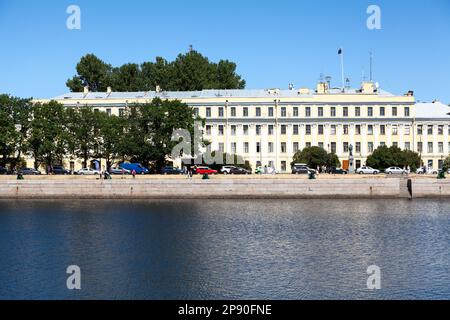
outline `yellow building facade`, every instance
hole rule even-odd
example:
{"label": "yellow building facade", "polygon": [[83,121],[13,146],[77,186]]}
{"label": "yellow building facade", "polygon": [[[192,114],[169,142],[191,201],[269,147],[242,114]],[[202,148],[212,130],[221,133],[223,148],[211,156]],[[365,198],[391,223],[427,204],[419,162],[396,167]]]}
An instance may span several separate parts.
{"label": "yellow building facade", "polygon": [[[195,109],[195,113],[207,121],[203,131],[205,139],[211,141],[211,149],[241,156],[255,168],[259,166],[275,167],[279,172],[289,172],[294,153],[308,146],[319,146],[330,152],[336,153],[343,164],[349,157],[349,147],[353,145],[355,165],[356,169],[364,164],[367,158],[375,149],[382,145],[390,146],[395,145],[402,149],[412,150],[421,154],[424,164],[437,170],[450,152],[449,136],[450,132],[450,108],[440,102],[426,103],[417,103],[412,91],[402,95],[394,95],[380,89],[372,82],[364,82],[359,89],[330,89],[327,83],[319,83],[315,89],[223,90],[208,90],[189,92],[139,92],[135,93],[99,92],[70,93],[52,99],[68,107],[88,105],[97,110],[120,116],[124,113],[126,107],[138,103],[149,103],[155,97],[171,100],[180,100]],[[81,165],[81,161],[72,161],[70,167],[76,171]],[[36,100],[36,102],[47,102],[50,100]],[[180,165],[180,159],[175,159],[176,164]]]}

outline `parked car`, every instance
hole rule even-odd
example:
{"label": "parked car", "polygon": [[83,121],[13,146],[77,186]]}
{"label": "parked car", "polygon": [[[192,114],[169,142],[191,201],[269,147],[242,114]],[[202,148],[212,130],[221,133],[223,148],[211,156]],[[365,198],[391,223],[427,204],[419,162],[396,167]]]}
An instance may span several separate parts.
{"label": "parked car", "polygon": [[133,170],[137,173],[135,174],[140,174],[144,175],[145,174],[149,174],[149,170],[143,166],[139,163],[121,163],[119,166],[119,168],[123,168],[129,170],[131,173]]}
{"label": "parked car", "polygon": [[114,175],[131,174],[131,171],[123,168],[115,167],[113,169],[112,167],[109,171],[110,174]]}
{"label": "parked car", "polygon": [[317,173],[316,170],[312,169],[305,165],[294,165],[292,169],[292,174],[308,174],[312,173],[316,174]]}
{"label": "parked car", "polygon": [[380,171],[367,166],[363,166],[363,167],[357,169],[356,172],[358,174],[373,174],[375,175],[380,173]]}
{"label": "parked car", "polygon": [[251,174],[251,171],[248,170],[243,168],[238,167],[234,167],[230,169],[229,174],[234,175],[247,175]]}
{"label": "parked car", "polygon": [[41,175],[41,172],[40,171],[33,168],[23,168],[25,169],[20,169],[19,172],[20,174],[25,175]]}
{"label": "parked car", "polygon": [[52,170],[53,174],[58,175],[67,175],[71,174],[71,172],[63,167],[64,166],[53,166]]}
{"label": "parked car", "polygon": [[388,174],[406,174],[407,172],[407,171],[398,167],[390,167],[386,169],[385,168],[385,173]]}
{"label": "parked car", "polygon": [[168,175],[177,175],[182,174],[182,171],[178,168],[177,168],[170,166],[166,166],[161,170],[161,174]]}
{"label": "parked car", "polygon": [[97,170],[95,170],[88,168],[84,168],[77,171],[78,176],[79,175],[98,175],[101,173]]}
{"label": "parked car", "polygon": [[3,175],[10,174],[10,171],[4,167],[0,166],[0,175]]}
{"label": "parked car", "polygon": [[332,167],[331,168],[329,172],[332,174],[348,174],[348,171],[344,169],[340,168]]}
{"label": "parked car", "polygon": [[220,170],[221,173],[224,174],[230,174],[231,170],[237,167],[233,166],[223,166]]}
{"label": "parked car", "polygon": [[430,168],[422,167],[418,169],[417,169],[416,173],[419,174],[438,174],[438,170],[433,169],[429,167]]}
{"label": "parked car", "polygon": [[218,174],[218,171],[216,170],[211,169],[208,167],[197,167],[195,173],[198,174],[206,174],[211,175]]}

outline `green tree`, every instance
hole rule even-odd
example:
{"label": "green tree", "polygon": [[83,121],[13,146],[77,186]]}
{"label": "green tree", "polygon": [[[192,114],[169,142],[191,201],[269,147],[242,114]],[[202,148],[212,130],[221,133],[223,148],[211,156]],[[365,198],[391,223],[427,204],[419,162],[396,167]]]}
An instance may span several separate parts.
{"label": "green tree", "polygon": [[327,151],[322,148],[315,146],[305,148],[296,152],[293,158],[292,167],[296,163],[303,163],[307,164],[311,168],[316,168],[319,166],[327,165],[330,161],[330,157],[327,153]]}
{"label": "green tree", "polygon": [[382,170],[392,166],[401,167],[410,167],[411,171],[415,171],[419,167],[421,163],[421,159],[419,154],[415,152],[411,151],[403,150],[395,146],[390,147],[384,146],[380,146],[367,159],[366,164],[371,167]]}
{"label": "green tree", "polygon": [[66,85],[69,87],[72,92],[82,92],[85,86],[89,87],[91,91],[97,92],[98,91],[106,91],[107,87],[112,85],[112,69],[111,65],[107,64],[101,60],[93,54],[87,54],[81,58],[80,62],[76,66],[77,75],[67,81]]}
{"label": "green tree", "polygon": [[0,95],[0,165],[5,166],[8,164],[14,169],[21,161],[21,157],[26,151],[26,141],[30,125],[31,112],[32,104],[30,99],[23,99],[7,96],[9,95]]}
{"label": "green tree", "polygon": [[221,60],[218,64],[216,68],[216,83],[214,87],[216,89],[244,89],[245,87],[246,81],[241,78],[241,76],[237,75],[236,70],[236,64],[227,60]]}
{"label": "green tree", "polygon": [[152,162],[158,171],[165,166],[167,157],[171,155],[172,149],[179,143],[171,140],[174,131],[180,129],[188,130],[193,137],[194,129],[194,110],[179,100],[170,101],[157,98],[148,104],[139,104],[130,106],[127,111],[127,119],[128,125],[126,135],[126,154],[130,158],[140,162],[146,167]]}
{"label": "green tree", "polygon": [[48,166],[62,163],[62,160],[67,151],[70,139],[69,131],[66,125],[67,121],[65,111],[65,107],[55,101],[51,101],[48,103],[42,104],[38,103],[33,106],[33,118],[31,122],[29,139],[28,140],[28,148],[35,160],[35,167],[37,168],[41,164]]}
{"label": "green tree", "polygon": [[157,86],[163,89],[168,91],[173,90],[178,90],[173,80],[174,78],[174,71],[173,64],[168,62],[167,60],[161,57],[157,57],[155,62],[144,62],[141,66],[142,86],[141,90],[148,91],[155,91]]}
{"label": "green tree", "polygon": [[450,169],[450,154],[444,161],[443,166],[443,170],[446,171]]}
{"label": "green tree", "polygon": [[71,153],[78,158],[83,159],[83,166],[84,168],[88,167],[88,160],[98,156],[99,154],[100,136],[101,118],[103,113],[98,112],[94,112],[92,107],[86,106],[81,107],[66,109],[66,117],[67,121],[66,123],[69,135],[68,148]]}
{"label": "green tree", "polygon": [[142,90],[143,86],[142,85],[142,80],[143,80],[140,67],[139,65],[131,63],[120,66],[122,67],[114,68],[112,74],[112,90],[120,92],[134,92]]}
{"label": "green tree", "polygon": [[100,156],[106,160],[106,165],[108,172],[112,166],[115,159],[122,159],[122,161],[125,161],[126,152],[127,148],[127,140],[125,139],[126,125],[126,119],[124,118],[113,115],[109,116],[105,113],[99,113],[100,125],[100,132],[99,132],[101,140],[100,149]]}
{"label": "green tree", "polygon": [[334,153],[330,153],[327,155],[327,159],[326,166],[329,168],[334,167],[338,168],[341,167],[341,163],[338,156]]}

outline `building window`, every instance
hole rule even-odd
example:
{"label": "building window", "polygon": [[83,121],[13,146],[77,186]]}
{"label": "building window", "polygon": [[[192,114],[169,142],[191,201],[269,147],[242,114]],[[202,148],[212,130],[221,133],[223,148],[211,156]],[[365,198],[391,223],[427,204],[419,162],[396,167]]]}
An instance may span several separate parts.
{"label": "building window", "polygon": [[274,146],[273,142],[269,142],[268,145],[268,151],[269,153],[273,153],[274,151]]}
{"label": "building window", "polygon": [[355,151],[356,153],[360,153],[361,151],[361,144],[360,142],[356,142],[355,147]]}
{"label": "building window", "polygon": [[261,151],[261,147],[260,142],[257,142],[256,145],[256,153],[260,153]]}
{"label": "building window", "polygon": [[269,125],[268,128],[268,135],[273,135],[274,133],[274,125]]}
{"label": "building window", "polygon": [[393,147],[398,148],[398,142],[393,142]]}
{"label": "building window", "polygon": [[433,142],[428,142],[428,153],[431,153],[429,154],[433,153]]}
{"label": "building window", "polygon": [[236,117],[236,107],[232,107],[231,110],[231,117]]}
{"label": "building window", "polygon": [[405,107],[404,111],[404,115],[405,117],[409,117],[410,115],[410,108],[409,107]]}
{"label": "building window", "polygon": [[[119,110],[119,117],[124,117],[125,111],[125,109],[121,108]],[[197,115],[195,116],[198,116],[198,108],[197,111]]]}
{"label": "building window", "polygon": [[306,142],[305,146],[306,148],[310,148],[311,146],[311,142]]}
{"label": "building window", "polygon": [[356,107],[355,110],[355,117],[360,117],[361,115],[361,111],[360,107]]}
{"label": "building window", "polygon": [[330,114],[331,117],[336,117],[336,107],[331,107]]}
{"label": "building window", "polygon": [[348,111],[348,107],[344,107],[343,110],[343,115],[344,117],[348,117],[349,115]]}
{"label": "building window", "polygon": [[293,115],[294,117],[298,117],[299,115],[299,111],[298,107],[294,107],[293,110]]}
{"label": "building window", "polygon": [[318,145],[318,147],[324,149],[324,143],[323,142],[319,142]]}
{"label": "building window", "polygon": [[380,146],[382,147],[386,146],[386,143],[384,142],[380,142]]}
{"label": "building window", "polygon": [[218,111],[219,115],[219,117],[224,117],[224,108],[223,107],[219,107]]}
{"label": "building window", "polygon": [[405,125],[404,128],[404,134],[406,135],[410,135],[410,133],[411,129],[409,125]]}
{"label": "building window", "polygon": [[256,135],[259,136],[261,135],[261,125],[256,125]]}
{"label": "building window", "polygon": [[417,128],[417,133],[418,135],[422,135],[423,133],[423,125],[418,125]]}
{"label": "building window", "polygon": [[223,136],[224,134],[224,126],[223,125],[219,125],[218,127],[219,135]]}
{"label": "building window", "polygon": [[356,125],[355,128],[356,135],[361,135],[361,125]]}
{"label": "building window", "polygon": [[369,153],[373,153],[374,149],[374,147],[373,142],[368,142],[368,151]]}
{"label": "building window", "polygon": [[330,127],[331,135],[336,135],[337,131],[337,129],[336,125],[331,125]]}
{"label": "building window", "polygon": [[111,116],[111,110],[112,109],[108,108],[106,110],[107,115],[110,116]]}
{"label": "building window", "polygon": [[443,125],[439,125],[438,128],[438,135],[443,135],[444,131],[444,126]]}
{"label": "building window", "polygon": [[444,154],[444,147],[443,142],[439,142],[438,145],[438,152],[442,154],[443,152]]}
{"label": "building window", "polygon": [[256,117],[261,117],[261,109],[262,108],[258,107],[256,109]]}
{"label": "building window", "polygon": [[293,125],[293,135],[298,135],[299,133],[299,126],[297,125]]}
{"label": "building window", "polygon": [[286,172],[287,168],[287,164],[286,161],[281,161],[281,170],[282,172]]}
{"label": "building window", "polygon": [[99,111],[98,107],[97,109],[96,107],[94,110],[95,113],[98,113]]}
{"label": "building window", "polygon": [[348,125],[344,125],[343,128],[344,135],[348,135],[349,133],[349,126]]}
{"label": "building window", "polygon": [[243,125],[243,131],[244,135],[248,135],[249,127],[248,125]]}
{"label": "building window", "polygon": [[237,152],[237,147],[236,143],[231,143],[231,150],[232,154],[236,154]]}
{"label": "building window", "polygon": [[410,142],[405,142],[405,150],[410,151],[411,149],[411,147]]}
{"label": "building window", "polygon": [[311,117],[311,108],[310,107],[306,107],[305,111],[306,117]]}
{"label": "building window", "polygon": [[306,135],[311,135],[311,125],[306,125],[305,127]]}
{"label": "building window", "polygon": [[422,153],[423,151],[423,144],[422,142],[418,142],[417,145],[417,152]]}
{"label": "building window", "polygon": [[373,135],[373,125],[368,125],[368,135]]}
{"label": "building window", "polygon": [[231,125],[231,135],[234,136],[236,135],[236,125]]}
{"label": "building window", "polygon": [[318,110],[318,117],[323,117],[324,115],[323,107],[319,107]]}
{"label": "building window", "polygon": [[368,107],[368,117],[373,117],[373,107]]}
{"label": "building window", "polygon": [[287,126],[285,125],[281,125],[281,135],[286,135],[287,131]]}
{"label": "building window", "polygon": [[222,153],[223,155],[224,151],[224,143],[219,143],[219,153]]}
{"label": "building window", "polygon": [[269,107],[268,109],[268,113],[269,117],[273,117],[274,115],[274,108],[273,107]]}
{"label": "building window", "polygon": [[206,135],[211,135],[211,125],[207,125],[206,128]]}
{"label": "building window", "polygon": [[428,135],[433,135],[433,126],[432,125],[428,125],[427,129],[428,133]]}
{"label": "building window", "polygon": [[385,116],[385,107],[380,107],[380,116]]}
{"label": "building window", "polygon": [[392,135],[398,135],[398,126],[396,125],[392,125],[391,128]]}
{"label": "building window", "polygon": [[287,149],[286,151],[286,144],[287,143],[283,142],[281,144],[281,153],[286,153]]}
{"label": "building window", "polygon": [[349,144],[348,142],[344,142],[343,145],[343,151],[344,153],[348,153],[349,151]]}
{"label": "building window", "polygon": [[244,117],[248,117],[249,115],[248,107],[244,107],[243,110],[243,115]]}
{"label": "building window", "polygon": [[281,110],[281,117],[286,117],[287,116],[287,112],[286,107],[282,107]]}
{"label": "building window", "polygon": [[207,107],[209,108],[206,108],[206,117],[209,118],[211,117],[211,108]]}
{"label": "building window", "polygon": [[323,135],[324,133],[324,126],[322,125],[318,125],[318,133],[319,135]]}
{"label": "building window", "polygon": [[298,142],[294,142],[293,145],[293,152],[295,153],[299,151],[299,144]]}
{"label": "building window", "polygon": [[248,154],[249,152],[249,144],[250,143],[246,142],[244,144],[244,153]]}
{"label": "building window", "polygon": [[385,135],[386,133],[386,126],[384,125],[380,125],[380,135]]}
{"label": "building window", "polygon": [[336,146],[336,142],[331,142],[331,153],[336,153],[337,149]]}
{"label": "building window", "polygon": [[395,116],[393,117],[397,116],[397,107],[392,107],[392,116]]}

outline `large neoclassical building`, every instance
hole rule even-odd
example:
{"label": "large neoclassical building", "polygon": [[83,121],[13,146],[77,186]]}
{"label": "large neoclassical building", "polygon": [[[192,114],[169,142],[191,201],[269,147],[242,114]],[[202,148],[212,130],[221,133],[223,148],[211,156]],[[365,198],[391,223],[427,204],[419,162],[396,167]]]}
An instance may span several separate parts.
{"label": "large neoclassical building", "polygon": [[[178,99],[192,107],[199,116],[207,120],[203,131],[206,139],[212,142],[211,149],[241,156],[255,168],[260,165],[274,167],[281,172],[290,171],[290,164],[295,152],[309,146],[319,146],[338,155],[344,166],[348,164],[349,154],[349,145],[353,146],[356,169],[365,164],[367,157],[380,145],[394,146],[419,152],[425,164],[436,169],[440,167],[450,151],[449,135],[450,131],[450,107],[439,102],[425,103],[417,103],[412,91],[402,95],[395,95],[380,89],[372,82],[363,82],[360,89],[331,89],[325,82],[320,82],[315,89],[294,89],[282,90],[278,89],[258,90],[208,90],[188,92],[166,92],[162,91],[125,93],[111,92],[98,92],[68,93],[53,99],[68,107],[87,105],[109,114],[123,115],[125,108],[129,105],[149,102],[156,97],[163,99]],[[69,165],[74,169],[81,167],[81,161],[76,161]],[[36,100],[43,103],[49,100]]]}

